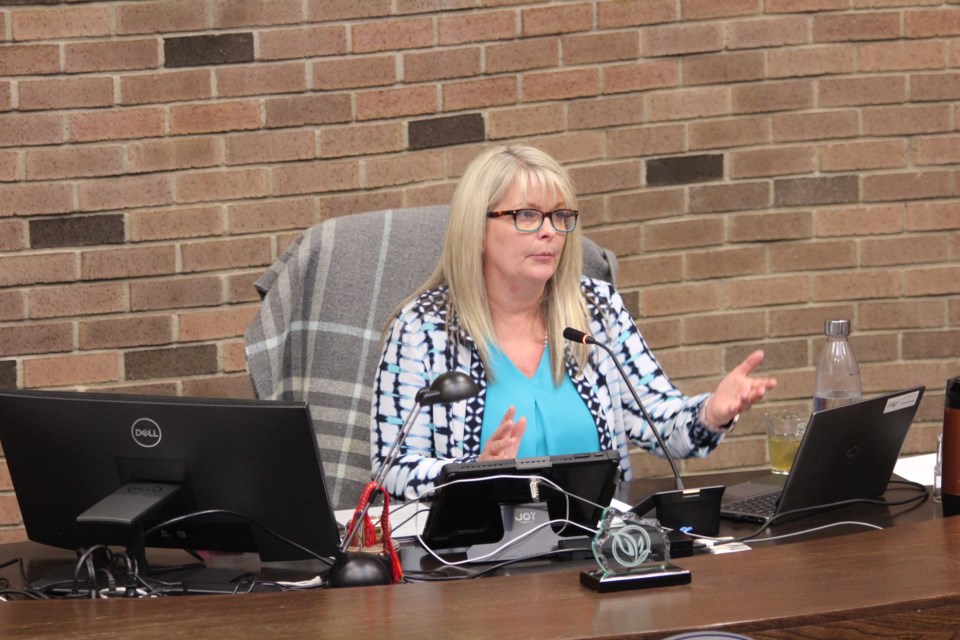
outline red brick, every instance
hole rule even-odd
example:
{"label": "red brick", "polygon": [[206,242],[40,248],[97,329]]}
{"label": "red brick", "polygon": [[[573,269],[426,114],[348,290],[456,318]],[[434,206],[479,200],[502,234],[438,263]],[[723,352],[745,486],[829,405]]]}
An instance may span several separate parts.
{"label": "red brick", "polygon": [[122,35],[150,33],[167,33],[181,31],[199,31],[211,27],[208,17],[208,0],[181,0],[177,2],[133,2],[119,5],[115,9],[116,14],[117,34]]}
{"label": "red brick", "polygon": [[511,10],[497,10],[455,14],[442,14],[438,16],[438,22],[439,44],[444,45],[461,44],[471,42],[485,42],[496,40],[511,39],[517,37],[516,14]]}
{"label": "red brick", "polygon": [[356,53],[365,53],[431,47],[434,43],[434,29],[433,18],[396,18],[386,21],[355,24],[350,25],[352,45],[352,51]]}
{"label": "red brick", "polygon": [[8,81],[0,81],[0,112],[5,111],[10,111],[13,109],[12,98],[12,82]]}
{"label": "red brick", "polygon": [[818,84],[818,104],[822,107],[851,106],[878,104],[901,103],[907,101],[907,84],[905,75],[895,76],[871,76],[859,78],[844,77],[840,78],[828,78],[820,80]]}
{"label": "red brick", "polygon": [[69,351],[73,349],[73,322],[57,322],[55,323],[36,323],[7,326],[0,326],[0,356],[43,353],[49,353]]}
{"label": "red brick", "polygon": [[683,258],[684,265],[683,274],[688,280],[700,280],[724,277],[757,275],[765,272],[767,260],[765,248],[757,247],[737,247],[730,249],[709,249],[705,251],[686,252]]}
{"label": "red brick", "polygon": [[420,151],[392,157],[380,157],[364,160],[365,172],[364,188],[373,188],[418,182],[422,182],[440,179],[444,177],[444,156],[442,151],[424,152]]}
{"label": "red brick", "polygon": [[44,253],[40,254],[16,255],[5,256],[0,263],[0,286],[22,285],[26,284],[31,285],[43,283],[64,282],[76,280],[78,276],[76,255],[72,253]]}
{"label": "red brick", "polygon": [[874,303],[868,302],[859,304],[859,309],[857,328],[863,330],[933,327],[942,327],[942,319],[945,315],[945,306],[944,301],[936,300],[906,300],[904,301],[887,301]]}
{"label": "red brick", "polygon": [[116,175],[124,173],[124,148],[120,145],[109,145],[107,146],[84,146],[49,148],[27,149],[24,153],[25,176],[27,180],[44,180],[77,177]]}
{"label": "red brick", "polygon": [[514,76],[485,78],[460,82],[444,83],[442,87],[442,97],[443,111],[447,112],[470,109],[516,104],[519,96],[518,79]]}
{"label": "red brick", "polygon": [[205,104],[177,105],[170,107],[170,134],[174,135],[252,129],[260,128],[260,107],[258,101],[250,100],[248,101],[224,102]]}
{"label": "red brick", "polygon": [[663,60],[607,66],[602,69],[604,93],[618,93],[640,91],[658,88],[679,86],[680,82],[680,63],[675,60]]}
{"label": "red brick", "polygon": [[537,39],[526,39],[515,42],[489,45],[485,46],[485,69],[488,74],[492,74],[558,66],[560,59],[559,41],[555,38],[541,38]]}
{"label": "red brick", "polygon": [[908,296],[916,296],[954,294],[960,293],[960,267],[952,266],[942,267],[914,268],[904,271],[904,289]]}
{"label": "red brick", "polygon": [[417,186],[409,187],[404,190],[404,194],[403,206],[408,207],[413,207],[428,206],[442,204],[448,204],[452,199],[456,184],[455,182],[445,182],[447,183],[432,184],[424,186]]}
{"label": "red brick", "polygon": [[163,43],[154,37],[145,39],[67,43],[63,45],[65,59],[64,70],[69,73],[92,72],[100,72],[120,70],[152,69],[160,67],[160,49]]}
{"label": "red brick", "polygon": [[115,209],[122,210],[137,207],[162,205],[172,203],[173,197],[171,177],[164,175],[147,175],[126,177],[106,178],[86,181],[78,183],[78,200],[79,210],[86,211]]}
{"label": "red brick", "polygon": [[7,76],[12,76],[61,73],[59,45],[53,44],[42,44],[40,45],[5,45],[0,48],[0,75]]}
{"label": "red brick", "polygon": [[52,213],[64,213],[73,210],[73,190],[71,184],[60,182],[34,184],[0,185],[0,216],[41,214]]}
{"label": "red brick", "polygon": [[955,100],[960,99],[960,73],[941,73],[927,74],[911,74],[910,79],[910,100],[915,101],[926,101]]}
{"label": "red brick", "polygon": [[689,212],[709,212],[732,211],[755,209],[763,209],[769,207],[771,202],[771,191],[769,182],[750,182],[704,186],[689,187]]}
{"label": "red brick", "polygon": [[17,152],[13,150],[7,151],[0,151],[0,182],[13,182],[20,179],[19,158]]}
{"label": "red brick", "polygon": [[765,76],[765,58],[762,52],[749,51],[685,57],[682,61],[682,76],[684,85],[717,84],[722,84],[760,79]]}
{"label": "red brick", "polygon": [[898,270],[884,271],[854,272],[815,274],[812,279],[813,299],[817,301],[842,301],[877,298],[888,298],[895,297],[901,294],[901,285],[900,274]]}
{"label": "red brick", "polygon": [[323,162],[282,165],[272,168],[274,195],[286,195],[358,189],[360,185],[359,163],[355,161]]}
{"label": "red brick", "polygon": [[352,124],[341,127],[322,128],[319,132],[320,150],[318,155],[322,158],[330,158],[400,151],[405,148],[403,124],[398,122],[390,122],[364,125]]}
{"label": "red brick", "polygon": [[904,208],[901,204],[891,206],[862,206],[846,209],[831,209],[816,212],[815,223],[817,236],[854,236],[899,233],[903,227]]}
{"label": "red brick", "polygon": [[208,69],[187,69],[120,77],[121,104],[144,104],[183,101],[210,98],[212,94],[211,75]]}
{"label": "red brick", "polygon": [[814,106],[814,86],[811,81],[803,80],[771,82],[755,85],[741,85],[732,87],[732,97],[733,111],[737,113],[754,113],[761,112],[808,109]]}
{"label": "red brick", "polygon": [[254,237],[249,238],[203,241],[186,244],[181,247],[183,272],[188,273],[193,272],[219,270],[233,268],[247,268],[258,265],[268,265],[272,261],[270,241],[269,237]]}
{"label": "red brick", "polygon": [[640,161],[631,159],[569,168],[570,176],[577,188],[578,193],[582,195],[639,188],[641,184],[642,165]]}
{"label": "red brick", "polygon": [[253,66],[230,66],[219,68],[214,71],[218,97],[253,96],[267,94],[303,92],[306,88],[306,63],[302,61],[270,64],[263,63]]}
{"label": "red brick", "polygon": [[211,378],[197,377],[184,379],[182,383],[184,394],[193,396],[236,399],[251,399],[255,396],[249,375],[224,376],[220,375]]}
{"label": "red brick", "polygon": [[179,342],[192,342],[242,336],[246,328],[252,321],[260,305],[247,305],[245,306],[235,306],[207,311],[191,312],[178,314],[179,336]]}
{"label": "red brick", "polygon": [[127,213],[127,237],[130,242],[136,242],[180,238],[188,238],[221,235],[225,229],[223,206],[204,206],[179,209],[164,209],[133,211]]}
{"label": "red brick", "polygon": [[257,270],[247,272],[235,273],[226,277],[226,287],[227,291],[226,302],[230,303],[245,302],[260,302],[260,296],[255,288],[254,283],[259,279],[262,274],[262,270]]}
{"label": "red brick", "polygon": [[580,68],[568,70],[552,71],[525,74],[522,79],[522,91],[523,101],[532,102],[598,95],[599,91],[599,74],[597,68]]}
{"label": "red brick", "polygon": [[[659,255],[655,257],[629,258],[621,260],[618,265],[617,276],[618,287],[628,287],[647,286],[682,281],[683,271],[682,264],[684,259],[678,255],[665,256]],[[639,245],[639,241],[633,250]]]}
{"label": "red brick", "polygon": [[869,239],[864,239],[860,244],[860,264],[867,267],[918,264],[919,263],[944,262],[949,261],[949,253],[948,240],[946,236],[931,237],[927,235],[911,237],[889,237]]}
{"label": "red brick", "polygon": [[531,37],[591,30],[593,23],[593,7],[588,3],[580,3],[576,4],[556,5],[525,9],[521,10],[522,35],[527,38]]}
{"label": "red brick", "polygon": [[648,98],[648,120],[652,122],[668,120],[674,120],[698,118],[714,115],[724,115],[730,113],[730,96],[729,89],[722,87],[686,89],[651,94]]}
{"label": "red brick", "polygon": [[417,86],[394,89],[376,90],[356,93],[356,116],[358,120],[366,120],[398,117],[408,115],[434,114],[438,109],[438,95],[437,88],[433,86]]}
{"label": "red brick", "polygon": [[642,52],[644,56],[652,57],[661,56],[668,56],[715,51],[723,49],[723,30],[719,24],[711,23],[684,24],[654,27],[645,30],[642,45]]}
{"label": "red brick", "polygon": [[949,136],[921,137],[913,139],[913,155],[915,164],[920,165],[955,164],[960,163],[960,136],[951,135]]}
{"label": "red brick", "polygon": [[702,149],[723,148],[758,145],[771,142],[771,121],[769,116],[738,116],[731,119],[696,122],[690,123],[689,128],[690,149]]}
{"label": "red brick", "polygon": [[19,83],[19,107],[21,111],[100,107],[112,106],[114,101],[113,88],[113,79],[108,77],[83,77],[81,78],[66,78],[31,80],[24,80]]}
{"label": "red brick", "polygon": [[909,38],[930,38],[960,35],[960,8],[936,10],[917,10],[904,12],[904,35]]}
{"label": "red brick", "polygon": [[804,239],[812,237],[812,216],[810,212],[798,211],[784,211],[784,212],[737,214],[731,216],[728,221],[729,226],[727,242],[744,242],[775,241],[791,239]]}
{"label": "red brick", "polygon": [[385,16],[391,14],[392,0],[369,0],[359,3],[354,0],[307,0],[307,20],[320,22],[327,21],[366,17]]}
{"label": "red brick", "polygon": [[225,342],[221,343],[221,348],[223,367],[223,372],[243,372],[247,371],[247,365],[245,351],[245,344],[243,340],[234,340],[236,341]]}
{"label": "red brick", "polygon": [[86,320],[79,322],[79,345],[81,350],[90,350],[161,345],[170,344],[172,340],[172,315],[147,316]]}
{"label": "red brick", "polygon": [[264,200],[248,203],[233,204],[228,207],[229,227],[232,233],[240,234],[287,229],[305,229],[320,221],[319,204],[316,198],[305,198],[274,200]]}
{"label": "red brick", "polygon": [[777,142],[853,137],[859,135],[859,116],[857,111],[853,110],[840,111],[777,115],[772,118],[773,132],[773,140]]}
{"label": "red brick", "polygon": [[921,172],[894,174],[877,174],[865,176],[863,180],[863,201],[867,202],[878,201],[892,201],[918,199],[929,199],[956,195],[957,191],[953,174],[948,171],[928,171]]}
{"label": "red brick", "polygon": [[0,220],[0,251],[13,251],[25,248],[27,247],[27,230],[28,228],[26,220]]}
{"label": "red brick", "polygon": [[314,61],[312,71],[312,80],[313,88],[317,90],[328,90],[361,87],[381,86],[394,84],[397,80],[396,64],[392,54],[382,56],[366,56],[364,57]]}
{"label": "red brick", "polygon": [[765,4],[764,8],[767,13],[787,13],[810,12],[848,9],[850,4],[849,0],[765,0]]}
{"label": "red brick", "polygon": [[876,13],[862,11],[851,14],[830,14],[814,15],[813,20],[813,42],[836,42],[895,39],[900,36],[900,14],[895,12],[888,12]]}
{"label": "red brick", "polygon": [[768,53],[767,68],[767,77],[774,78],[808,76],[832,74],[847,74],[855,71],[855,59],[853,49],[845,45],[835,45],[833,46],[810,47],[799,49],[773,50]]}
{"label": "red brick", "polygon": [[300,126],[314,124],[327,124],[341,122],[349,122],[352,118],[352,103],[349,93],[318,93],[314,94],[266,98],[265,103],[265,110],[266,126],[271,128]]}
{"label": "red brick", "polygon": [[628,156],[650,156],[670,154],[686,150],[686,133],[684,125],[678,124],[668,124],[630,128],[621,128],[614,131],[605,132],[607,151],[608,157],[612,158]]}
{"label": "red brick", "polygon": [[176,271],[176,254],[175,247],[171,245],[85,251],[81,253],[81,277],[85,280],[97,280],[171,274]]}
{"label": "red brick", "polygon": [[270,189],[269,178],[269,168],[246,168],[183,173],[175,176],[175,187],[178,202],[187,203],[232,200],[246,198],[261,197],[269,194]]}
{"label": "red brick", "polygon": [[137,107],[129,108],[74,113],[69,116],[70,141],[79,142],[154,137],[161,136],[164,132],[164,118],[163,109],[156,107]]}
{"label": "red brick", "polygon": [[44,144],[56,144],[64,141],[64,117],[59,114],[47,114],[43,113],[29,114],[7,113],[0,115],[0,146],[24,146]]}
{"label": "red brick", "polygon": [[622,60],[636,60],[640,55],[639,34],[633,30],[620,32],[579,34],[561,37],[564,66]]}
{"label": "red brick", "polygon": [[127,311],[126,288],[122,283],[113,282],[90,285],[79,285],[75,284],[31,289],[28,293],[30,318],[43,318],[91,315]]}
{"label": "red brick", "polygon": [[[382,210],[404,206],[403,193],[398,190],[350,193],[342,195],[324,197],[320,199],[321,216],[324,220],[333,217],[361,212]],[[287,245],[281,243],[278,236],[278,252]],[[298,234],[290,234],[289,238],[291,242]]]}
{"label": "red brick", "polygon": [[732,16],[756,15],[762,13],[761,0],[728,0],[719,3],[714,0],[681,0],[681,14],[684,20],[696,20]]}
{"label": "red brick", "polygon": [[947,58],[946,43],[933,41],[925,42],[910,42],[898,41],[871,44],[859,45],[857,54],[858,62],[858,70],[863,73],[896,70],[927,69],[943,68],[946,64]]}
{"label": "red brick", "polygon": [[676,221],[655,222],[645,225],[643,233],[643,242],[642,247],[644,251],[655,251],[670,250],[717,245],[722,244],[724,233],[724,221],[719,218],[701,218]]}
{"label": "red brick", "polygon": [[636,124],[644,121],[644,104],[642,95],[627,95],[614,97],[604,97],[596,99],[571,101],[568,106],[568,128],[573,129],[601,129],[612,126],[628,124]]}
{"label": "red brick", "polygon": [[225,150],[226,162],[231,165],[276,162],[291,160],[305,160],[315,157],[316,153],[315,135],[311,130],[298,129],[288,130],[257,132],[228,135],[225,139]]}
{"label": "red brick", "polygon": [[34,10],[23,10],[11,12],[11,32],[14,40],[59,40],[80,37],[89,38],[110,35],[110,7],[86,7],[47,8]]}
{"label": "red brick", "polygon": [[541,149],[562,164],[566,165],[570,163],[601,159],[605,157],[604,148],[605,133],[598,130],[564,133],[529,139],[531,146]]}
{"label": "red brick", "polygon": [[407,83],[421,82],[453,78],[472,77],[479,74],[481,66],[481,47],[472,47],[450,48],[419,52],[410,52],[403,54],[403,80]]}
{"label": "red brick", "polygon": [[790,146],[732,152],[728,154],[729,170],[729,175],[731,179],[806,173],[813,172],[815,165],[815,148],[811,146]]}
{"label": "red brick", "polygon": [[605,0],[597,4],[598,14],[598,26],[603,29],[663,23],[677,21],[680,17],[677,4],[674,0]]}
{"label": "red brick", "polygon": [[130,282],[130,297],[131,311],[142,311],[166,309],[180,309],[194,307],[216,306],[223,302],[222,282],[219,276],[206,276],[202,277],[178,277],[170,279],[155,279]]}
{"label": "red brick", "polygon": [[400,14],[427,13],[437,13],[441,11],[473,8],[476,4],[475,0],[396,0],[396,6],[395,13]]}
{"label": "red brick", "polygon": [[879,107],[864,109],[862,113],[863,129],[864,134],[871,135],[884,135],[930,133],[948,131],[952,130],[952,117],[950,105],[920,105],[918,106],[897,106]]}
{"label": "red brick", "polygon": [[221,162],[220,146],[217,138],[209,137],[195,137],[197,138],[167,139],[155,140],[131,143],[127,145],[127,159],[130,172],[135,173],[206,167],[217,165]]}
{"label": "red brick", "polygon": [[809,42],[810,36],[810,21],[805,17],[791,17],[782,17],[764,18],[753,20],[731,21],[726,24],[726,46],[730,49],[773,47],[802,44]]}
{"label": "red brick", "polygon": [[906,229],[913,231],[948,230],[960,229],[960,203],[954,202],[946,202],[944,203],[911,203],[907,206]]}
{"label": "red brick", "polygon": [[721,302],[722,290],[718,285],[710,284],[679,284],[656,287],[647,287],[640,293],[645,317],[652,317],[710,311],[717,309]]}
{"label": "red brick", "polygon": [[821,149],[820,167],[822,171],[842,171],[905,167],[907,163],[907,143],[902,140],[881,140],[824,145]]}
{"label": "red brick", "polygon": [[[24,292],[16,290],[5,290],[0,292],[0,320],[6,321],[15,320],[21,320],[26,318],[26,308],[25,303],[26,299]],[[4,227],[0,225],[0,231]]]}
{"label": "red brick", "polygon": [[44,388],[86,384],[102,382],[111,382],[120,380],[120,366],[119,355],[115,353],[72,355],[47,358],[24,359],[23,364],[23,382],[25,388]]}
{"label": "red brick", "polygon": [[641,220],[674,217],[683,212],[686,204],[685,189],[646,189],[641,192],[610,196],[608,201],[609,221],[614,223]]}
{"label": "red brick", "polygon": [[325,25],[308,27],[281,29],[266,29],[258,31],[260,60],[299,59],[343,54],[347,53],[346,25]]}
{"label": "red brick", "polygon": [[784,242],[776,243],[769,248],[769,271],[774,272],[802,272],[832,269],[849,269],[857,266],[857,244],[851,240],[838,240],[836,241],[823,241],[808,243]]}
{"label": "red brick", "polygon": [[274,25],[301,22],[303,18],[303,4],[301,0],[218,0],[213,6],[213,26],[220,28],[230,28],[250,26]]}
{"label": "red brick", "polygon": [[776,305],[802,303],[809,300],[809,278],[805,275],[798,276],[780,276],[743,279],[733,279],[724,284],[724,298],[729,308],[766,307]]}

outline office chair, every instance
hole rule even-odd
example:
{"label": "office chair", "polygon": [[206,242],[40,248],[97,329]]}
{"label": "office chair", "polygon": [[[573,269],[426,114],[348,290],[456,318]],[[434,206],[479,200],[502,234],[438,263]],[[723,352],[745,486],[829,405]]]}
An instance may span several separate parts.
{"label": "office chair", "polygon": [[[360,213],[329,219],[304,231],[255,284],[263,300],[259,312],[245,333],[248,366],[257,398],[308,402],[332,503],[335,509],[352,509],[371,476],[371,449],[369,439],[371,387],[382,348],[383,332],[397,306],[429,277],[439,258],[449,211],[447,205]],[[614,255],[588,239],[584,243],[584,273],[613,283],[617,263]]]}

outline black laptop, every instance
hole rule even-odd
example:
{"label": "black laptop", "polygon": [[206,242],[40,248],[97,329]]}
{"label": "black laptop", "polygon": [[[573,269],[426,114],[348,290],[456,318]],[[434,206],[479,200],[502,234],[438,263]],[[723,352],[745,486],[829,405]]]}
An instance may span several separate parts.
{"label": "black laptop", "polygon": [[920,386],[838,407],[815,412],[811,415],[790,472],[786,475],[773,474],[728,487],[723,497],[721,517],[762,523],[781,513],[854,499],[870,499],[879,497],[885,492],[909,428],[914,418],[925,388]]}

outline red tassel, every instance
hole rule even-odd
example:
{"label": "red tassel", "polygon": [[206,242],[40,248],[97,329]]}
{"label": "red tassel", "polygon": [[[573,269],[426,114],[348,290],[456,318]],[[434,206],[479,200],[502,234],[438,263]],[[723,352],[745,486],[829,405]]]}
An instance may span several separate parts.
{"label": "red tassel", "polygon": [[[382,533],[382,546],[383,554],[389,558],[394,583],[402,582],[403,578],[402,567],[392,541],[392,531],[389,520],[389,495],[381,486],[380,490],[383,495],[384,503],[380,520]],[[361,549],[376,544],[376,530],[368,513],[364,518],[359,534],[359,543]],[[360,497],[353,516],[347,526],[347,531],[351,530],[354,522],[360,515],[370,501],[371,495],[376,487],[376,483],[370,482],[365,487]]]}

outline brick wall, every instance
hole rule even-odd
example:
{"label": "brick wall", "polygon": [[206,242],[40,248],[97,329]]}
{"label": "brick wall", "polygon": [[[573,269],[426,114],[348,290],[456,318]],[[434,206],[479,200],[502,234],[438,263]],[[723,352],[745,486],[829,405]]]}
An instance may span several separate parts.
{"label": "brick wall", "polygon": [[[930,451],[942,414],[944,380],[960,373],[960,0],[915,0],[197,0],[116,2],[0,0],[0,387],[101,389],[169,394],[250,396],[241,336],[258,305],[252,283],[299,231],[328,217],[364,210],[447,202],[467,161],[490,142],[519,141],[541,146],[569,166],[578,187],[588,235],[619,253],[619,286],[668,372],[688,392],[706,390],[756,345],[767,349],[765,370],[781,380],[768,405],[807,405],[824,318],[851,317],[867,394],[924,382],[929,388],[907,450]],[[684,462],[687,472],[765,464],[760,411],[746,415],[736,435],[707,460]],[[8,474],[0,458],[0,541],[23,537]],[[665,469],[641,456],[642,472]]]}

